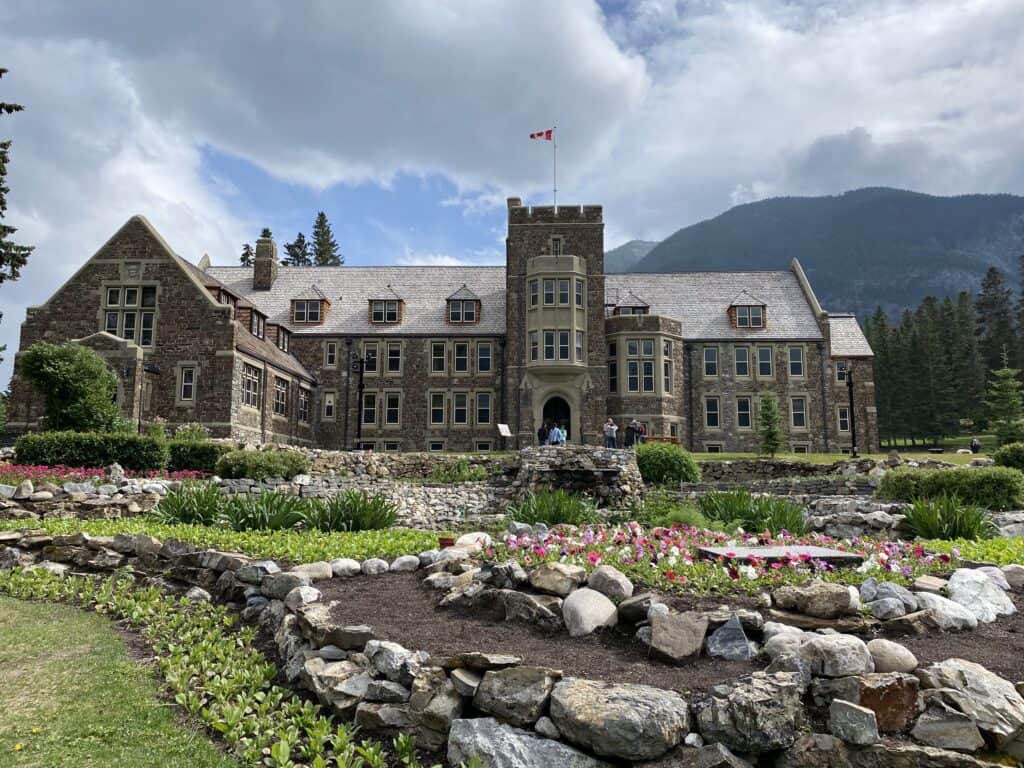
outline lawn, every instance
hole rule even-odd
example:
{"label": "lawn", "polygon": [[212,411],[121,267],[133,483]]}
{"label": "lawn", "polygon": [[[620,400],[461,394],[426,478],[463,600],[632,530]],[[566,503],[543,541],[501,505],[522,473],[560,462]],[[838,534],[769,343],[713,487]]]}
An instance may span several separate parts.
{"label": "lawn", "polygon": [[[899,451],[900,457],[905,460],[914,460],[919,461],[932,460],[943,461],[955,464],[969,464],[973,458],[984,458],[985,454],[968,455],[951,452],[947,449],[945,454],[930,454],[926,452]],[[775,456],[776,460],[794,461],[829,465],[850,459],[848,455],[833,453],[818,453],[804,454],[780,453]],[[700,462],[711,461],[744,460],[767,458],[753,453],[693,453],[694,459]],[[888,459],[888,454],[882,453],[861,453],[859,457],[880,460]]]}
{"label": "lawn", "polygon": [[158,685],[152,674],[129,659],[126,646],[107,618],[65,605],[27,602],[0,596],[0,684],[4,705],[0,710],[0,765],[16,768],[70,766],[77,768],[226,768],[237,765],[200,732],[176,722],[176,710],[158,698]]}

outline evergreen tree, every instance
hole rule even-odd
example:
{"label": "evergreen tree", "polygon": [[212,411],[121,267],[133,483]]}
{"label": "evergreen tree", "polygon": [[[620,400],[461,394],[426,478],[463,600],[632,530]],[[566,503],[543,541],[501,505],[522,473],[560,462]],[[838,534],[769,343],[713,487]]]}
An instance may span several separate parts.
{"label": "evergreen tree", "polygon": [[339,266],[344,263],[344,259],[340,252],[338,244],[334,237],[329,223],[324,211],[320,211],[317,215],[313,228],[313,258],[317,266]]}
{"label": "evergreen tree", "polygon": [[976,302],[976,311],[978,346],[981,359],[986,371],[993,371],[1003,368],[1003,352],[1008,350],[1010,366],[1014,363],[1017,346],[1014,336],[1014,328],[1012,304],[1012,289],[1006,285],[1002,273],[993,266],[987,272],[982,282],[981,289]]}
{"label": "evergreen tree", "polygon": [[1021,441],[1024,437],[1024,403],[1022,403],[1021,386],[1019,379],[1020,370],[1008,367],[1008,354],[1004,354],[1002,367],[993,371],[993,375],[988,387],[988,394],[985,403],[990,426],[993,430],[999,445]]}
{"label": "evergreen tree", "polygon": [[[5,182],[10,154],[11,140],[0,141],[0,282],[17,280],[21,269],[25,264],[34,247],[16,244],[10,237],[18,230],[4,223],[7,207],[6,195],[9,190]],[[24,109],[22,105],[0,101],[0,115],[15,113]],[[0,79],[8,70],[0,67]]]}
{"label": "evergreen tree", "polygon": [[254,264],[254,251],[252,245],[246,242],[243,246],[242,252],[239,259],[241,265],[247,267],[252,267]]}
{"label": "evergreen tree", "polygon": [[758,413],[758,431],[761,453],[773,458],[783,444],[783,438],[780,414],[776,397],[770,394],[761,398]]}
{"label": "evergreen tree", "polygon": [[284,247],[287,254],[282,263],[288,266],[311,266],[313,262],[311,245],[306,239],[303,233],[299,232],[293,242],[287,243]]}
{"label": "evergreen tree", "polygon": [[974,306],[970,292],[964,291],[958,294],[954,316],[955,331],[953,337],[953,347],[950,364],[957,397],[956,409],[961,419],[975,423],[983,417],[983,400],[985,389],[986,370],[980,359],[975,332],[976,324]]}
{"label": "evergreen tree", "polygon": [[272,230],[268,227],[264,227],[261,231],[260,239],[268,239],[272,238]]}
{"label": "evergreen tree", "polygon": [[880,436],[891,445],[897,436],[894,427],[893,417],[895,406],[893,401],[895,364],[892,353],[893,331],[883,310],[879,306],[872,317],[865,322],[865,334],[874,353],[874,378],[876,389],[877,422]]}
{"label": "evergreen tree", "polygon": [[1024,366],[1024,254],[1019,255],[1020,283],[1020,289],[1017,302],[1016,311],[1016,334],[1018,343],[1017,350],[1017,359],[1018,365]]}

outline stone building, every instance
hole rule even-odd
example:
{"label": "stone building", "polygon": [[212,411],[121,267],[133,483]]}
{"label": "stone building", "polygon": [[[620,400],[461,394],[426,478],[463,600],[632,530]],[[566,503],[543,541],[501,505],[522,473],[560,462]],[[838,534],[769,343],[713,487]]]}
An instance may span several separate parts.
{"label": "stone building", "polygon": [[[603,421],[611,415],[623,428],[632,418],[644,423],[651,438],[675,441],[694,451],[756,451],[759,399],[769,392],[778,398],[789,451],[837,451],[849,448],[852,423],[846,377],[852,370],[859,448],[877,448],[871,350],[853,316],[827,313],[820,306],[798,262],[787,271],[713,272],[666,274],[604,274],[603,216],[601,206],[526,206],[510,197],[505,267],[280,267],[273,239],[259,239],[253,268],[211,266],[205,256],[197,267],[177,255],[142,216],[130,220],[42,306],[30,308],[21,331],[21,350],[37,341],[78,342],[97,350],[118,374],[118,399],[126,416],[142,425],[158,416],[173,425],[200,422],[216,435],[254,443],[275,442],[385,451],[481,451],[530,445],[541,422],[557,421],[567,429],[570,442],[601,443]],[[9,403],[8,436],[41,427],[41,398],[15,375]],[[509,426],[510,437],[501,437],[498,424]]]}

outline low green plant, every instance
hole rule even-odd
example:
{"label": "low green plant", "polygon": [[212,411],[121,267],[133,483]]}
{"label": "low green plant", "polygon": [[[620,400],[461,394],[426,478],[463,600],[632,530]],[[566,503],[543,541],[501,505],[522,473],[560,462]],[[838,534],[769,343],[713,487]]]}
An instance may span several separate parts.
{"label": "low green plant", "polygon": [[433,471],[430,479],[435,482],[442,483],[461,483],[479,481],[486,479],[488,473],[484,467],[479,465],[470,465],[466,459],[460,459],[450,464],[439,464]]}
{"label": "low green plant", "polygon": [[[674,526],[707,529],[713,525],[694,504],[679,502],[663,489],[656,488],[647,492],[641,501],[634,503],[630,509],[630,518],[646,526],[670,527]],[[610,518],[609,523],[627,522],[629,521]]]}
{"label": "low green plant", "polygon": [[226,498],[215,485],[208,483],[188,483],[178,490],[169,492],[164,498],[160,500],[153,513],[154,517],[162,523],[171,524],[176,523],[190,525],[214,525],[219,522],[226,503]]}
{"label": "low green plant", "polygon": [[174,440],[181,442],[205,442],[209,440],[210,434],[210,430],[198,422],[189,422],[179,425],[174,432]]}
{"label": "low green plant", "polygon": [[1024,537],[997,537],[975,540],[955,539],[932,539],[923,544],[928,551],[944,553],[954,557],[960,557],[969,561],[990,563],[1000,566],[1024,563]]}
{"label": "low green plant", "polygon": [[994,510],[1016,509],[1024,500],[1024,472],[1005,466],[984,467],[958,467],[946,469],[930,470],[914,468],[899,468],[888,471],[881,478],[877,493],[882,498],[911,502],[917,498],[930,499],[945,495],[958,497],[964,504],[975,505]]}
{"label": "low green plant", "polygon": [[166,440],[125,432],[54,432],[24,434],[15,443],[15,462],[24,465],[35,465],[85,467],[106,467],[116,462],[126,469],[137,470],[166,469],[169,459],[169,448]]}
{"label": "low green plant", "polygon": [[300,497],[278,492],[265,492],[257,495],[241,495],[230,497],[220,512],[218,523],[235,531],[265,530],[276,531],[296,529],[304,522],[307,503]]}
{"label": "low green plant", "polygon": [[213,474],[216,470],[217,464],[220,458],[230,452],[231,448],[222,444],[206,441],[180,440],[177,436],[169,444],[169,458],[168,469],[172,471],[185,470],[195,470]]}
{"label": "low green plant", "polygon": [[1017,470],[1024,471],[1024,443],[1020,442],[1014,442],[1002,446],[995,451],[992,458],[997,466],[1009,467]]}
{"label": "low green plant", "polygon": [[258,480],[270,477],[279,477],[290,479],[299,474],[303,474],[309,472],[309,461],[305,454],[291,450],[233,450],[220,457],[216,462],[215,471],[219,476],[227,478],[246,478]]}
{"label": "low green plant", "polygon": [[695,483],[700,481],[700,470],[692,456],[680,446],[674,443],[658,443],[648,442],[636,446],[636,459],[642,478],[646,483],[661,484]]}
{"label": "low green plant", "polygon": [[932,539],[951,539],[975,540],[989,538],[995,533],[995,527],[985,510],[975,505],[965,504],[957,497],[944,494],[930,499],[915,498],[906,514],[907,522],[917,537]]}
{"label": "low green plant", "polygon": [[806,527],[801,506],[788,500],[772,496],[753,496],[745,490],[735,490],[706,493],[697,502],[699,511],[709,520],[723,524],[728,530],[740,527],[749,532],[769,531],[773,534],[778,534],[783,531],[796,535],[806,533]]}
{"label": "low green plant", "polygon": [[511,506],[506,514],[516,521],[530,524],[543,523],[550,526],[560,524],[579,525],[595,522],[598,517],[595,506],[591,500],[586,497],[561,490],[545,490],[530,494],[519,504]]}
{"label": "low green plant", "polygon": [[303,527],[327,532],[336,531],[347,531],[352,532],[387,529],[393,526],[398,519],[397,507],[382,494],[370,495],[363,491],[355,490],[347,490],[327,499],[319,499],[311,500],[303,511]]}

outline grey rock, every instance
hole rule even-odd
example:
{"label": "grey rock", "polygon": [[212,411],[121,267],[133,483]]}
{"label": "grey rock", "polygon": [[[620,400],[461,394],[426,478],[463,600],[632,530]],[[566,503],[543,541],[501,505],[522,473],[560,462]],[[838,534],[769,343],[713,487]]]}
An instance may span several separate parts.
{"label": "grey rock", "polygon": [[716,629],[725,624],[734,617],[738,618],[743,630],[748,633],[763,632],[765,625],[764,619],[760,612],[743,608],[733,608],[723,605],[716,609],[704,612],[708,619],[710,629]]}
{"label": "grey rock", "polygon": [[734,751],[745,753],[758,753],[785,749],[793,743],[802,722],[801,683],[797,674],[782,672],[771,673],[756,672],[749,676],[715,686],[709,692],[694,702],[699,732],[706,740],[723,743]]}
{"label": "grey rock", "polygon": [[799,686],[801,693],[805,692],[812,682],[812,675],[810,666],[806,660],[797,654],[780,654],[774,658],[764,671],[770,675],[777,672],[784,672],[793,674]]}
{"label": "grey rock", "polygon": [[1005,591],[1011,590],[1011,586],[1009,583],[1003,570],[994,566],[981,566],[976,570],[983,573],[1001,589]]}
{"label": "grey rock", "polygon": [[956,631],[976,628],[978,620],[974,613],[958,603],[936,594],[926,593],[916,593],[920,608],[929,610],[931,618],[939,628],[945,631]]}
{"label": "grey rock", "polygon": [[[274,561],[268,560],[264,560],[250,563],[238,569],[235,574],[236,578],[244,582],[252,584],[260,584],[264,576],[280,573],[281,569]],[[141,551],[137,554],[143,554]]]}
{"label": "grey rock", "polygon": [[875,671],[880,673],[887,672],[896,672],[909,673],[914,671],[918,665],[916,657],[904,646],[892,641],[882,638],[876,638],[867,642],[867,648],[873,660]]}
{"label": "grey rock", "polygon": [[282,572],[278,573],[267,573],[260,581],[261,592],[270,599],[284,599],[289,592],[298,587],[311,585],[311,579],[305,574],[290,572]]}
{"label": "grey rock", "polygon": [[878,586],[878,580],[874,577],[870,577],[860,584],[859,589],[861,600],[866,603],[873,602],[876,598]]}
{"label": "grey rock", "polygon": [[880,740],[875,714],[872,710],[841,699],[834,699],[831,703],[829,709],[829,729],[832,734],[845,742],[861,746],[872,744]]}
{"label": "grey rock", "polygon": [[513,560],[495,564],[491,568],[491,583],[496,587],[500,589],[508,588],[515,589],[528,582],[529,576],[520,564]]}
{"label": "grey rock", "polygon": [[707,617],[695,611],[681,614],[653,614],[650,619],[650,645],[652,652],[665,659],[677,663],[698,655],[702,649],[707,629]]}
{"label": "grey rock", "polygon": [[514,590],[499,590],[498,599],[505,610],[505,621],[520,621],[537,624],[548,629],[559,629],[563,624],[561,613],[562,601],[558,598],[551,596],[542,596],[532,595]]}
{"label": "grey rock", "polygon": [[420,566],[420,561],[418,556],[414,555],[405,555],[397,558],[392,562],[389,569],[393,572],[412,572],[418,570]]}
{"label": "grey rock", "polygon": [[880,620],[887,620],[901,617],[908,613],[904,604],[899,598],[889,597],[873,601],[866,604],[873,617]]}
{"label": "grey rock", "polygon": [[949,580],[948,589],[950,600],[963,606],[973,614],[979,622],[990,623],[1002,615],[1010,615],[1016,612],[1014,604],[1002,589],[993,582],[991,578],[979,570],[962,568],[954,571]]}
{"label": "grey rock", "polygon": [[561,736],[560,732],[552,720],[546,716],[542,716],[537,721],[534,727],[535,732],[548,739],[559,739]]}
{"label": "grey rock", "polygon": [[747,637],[738,616],[734,616],[728,622],[720,627],[707,637],[706,649],[709,656],[721,658],[731,661],[748,661],[756,656],[756,646]]}
{"label": "grey rock", "polygon": [[632,582],[618,569],[610,565],[600,565],[589,576],[587,580],[588,587],[599,592],[613,600],[622,600],[632,596],[634,589]]}
{"label": "grey rock", "polygon": [[587,574],[584,568],[557,562],[546,562],[533,569],[529,577],[531,586],[538,591],[564,597],[578,587],[586,580]]}
{"label": "grey rock", "polygon": [[1018,591],[1024,589],[1024,565],[1016,564],[1009,564],[1002,567],[1002,571],[1005,578],[1011,589]]}
{"label": "grey rock", "polygon": [[948,706],[940,700],[932,699],[918,719],[911,733],[912,737],[923,744],[933,747],[965,752],[974,752],[984,746],[984,740],[977,726],[971,718]]}
{"label": "grey rock", "polygon": [[11,499],[16,491],[18,487],[12,485],[0,484],[0,499]]}
{"label": "grey rock", "polygon": [[430,565],[437,561],[437,559],[440,553],[439,550],[434,549],[422,552],[417,555],[420,562],[420,567],[425,567]]}
{"label": "grey rock", "polygon": [[777,622],[769,621],[764,623],[763,634],[764,640],[767,641],[778,635],[787,635],[802,636],[805,631],[800,628]]}
{"label": "grey rock", "polygon": [[341,558],[330,561],[331,568],[333,576],[344,578],[355,576],[361,573],[361,564],[356,560],[349,558]]}
{"label": "grey rock", "polygon": [[453,670],[450,674],[450,679],[457,692],[461,695],[470,698],[475,695],[482,680],[481,675],[468,669],[460,668]]}
{"label": "grey rock", "polygon": [[299,586],[287,593],[283,599],[285,604],[290,610],[295,611],[301,606],[320,600],[322,593],[317,589],[311,586]]}
{"label": "grey rock", "polygon": [[477,757],[489,768],[604,768],[610,768],[607,763],[602,762],[558,741],[540,736],[532,732],[499,723],[493,718],[475,718],[454,720],[449,734],[447,757],[450,765],[457,765]]}
{"label": "grey rock", "polygon": [[523,661],[520,657],[507,654],[502,654],[475,652],[468,652],[452,656],[443,662],[443,668],[452,669],[461,667],[477,672],[483,672],[494,669],[502,669],[518,665]]}
{"label": "grey rock", "polygon": [[209,592],[197,586],[194,586],[185,592],[185,598],[193,602],[209,602],[213,599]]}
{"label": "grey rock", "polygon": [[473,703],[476,708],[512,725],[525,726],[534,724],[546,708],[555,680],[551,670],[537,667],[513,667],[502,670],[494,670],[486,672],[473,697]]}
{"label": "grey rock", "polygon": [[915,594],[925,593],[942,594],[946,589],[948,582],[944,579],[928,575],[924,575],[916,578],[912,586]]}
{"label": "grey rock", "polygon": [[389,680],[410,686],[420,668],[428,659],[427,655],[421,652],[414,652],[406,649],[396,643],[374,639],[367,642],[364,651],[374,671]]}
{"label": "grey rock", "polygon": [[319,561],[311,563],[299,565],[291,569],[291,572],[296,573],[303,574],[309,577],[312,582],[327,580],[333,577],[333,572],[331,564],[325,561]]}
{"label": "grey rock", "polygon": [[367,686],[364,696],[364,700],[373,702],[390,703],[403,703],[408,701],[410,697],[410,690],[404,686],[397,683],[385,680],[373,680]]}
{"label": "grey rock", "polygon": [[779,608],[798,611],[812,617],[831,619],[855,613],[855,608],[851,605],[850,592],[844,585],[815,580],[804,586],[785,586],[777,588],[772,594],[774,602]]}
{"label": "grey rock", "polygon": [[364,575],[380,575],[386,573],[389,569],[389,564],[384,560],[380,558],[370,558],[362,563],[361,570]]}
{"label": "grey rock", "polygon": [[861,639],[851,635],[838,634],[822,635],[814,634],[798,648],[797,653],[809,663],[813,676],[840,677],[874,671],[873,661],[865,643]]}
{"label": "grey rock", "polygon": [[752,768],[751,764],[733,754],[725,745],[719,743],[705,746],[696,751],[696,768]]}
{"label": "grey rock", "polygon": [[28,500],[34,492],[34,485],[30,479],[23,479],[18,485],[10,498],[14,500]]}
{"label": "grey rock", "polygon": [[389,735],[396,734],[415,725],[416,721],[415,715],[406,704],[393,704],[368,702],[364,702],[358,704],[355,710],[355,723],[362,729],[375,733]]}
{"label": "grey rock", "polygon": [[617,611],[614,603],[602,593],[592,589],[585,587],[576,590],[569,594],[565,599],[562,606],[562,616],[571,637],[579,637],[591,634],[598,628],[613,626],[617,623]]}
{"label": "grey rock", "polygon": [[648,612],[651,605],[657,598],[651,593],[642,593],[623,600],[618,606],[618,613],[619,617],[622,622],[635,625],[647,620]]}

